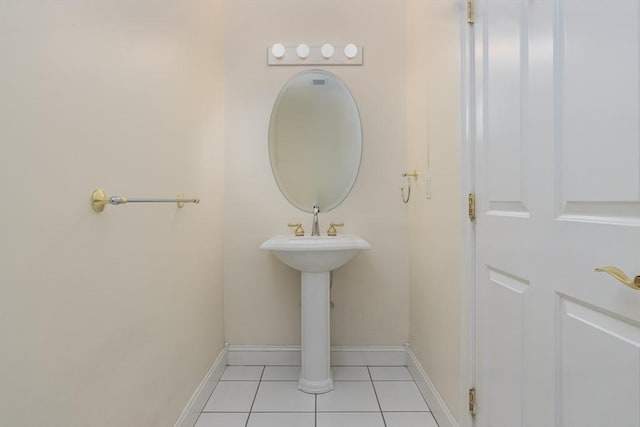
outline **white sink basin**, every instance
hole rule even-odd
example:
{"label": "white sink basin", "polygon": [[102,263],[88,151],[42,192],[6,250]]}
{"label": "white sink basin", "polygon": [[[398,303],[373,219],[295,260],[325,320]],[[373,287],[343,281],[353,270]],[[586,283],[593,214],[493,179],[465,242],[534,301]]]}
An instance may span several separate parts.
{"label": "white sink basin", "polygon": [[360,250],[371,248],[369,243],[363,239],[353,235],[323,236],[303,236],[283,235],[274,237],[264,242],[260,248],[264,250],[273,251],[280,260],[287,265],[302,272],[329,272],[343,266]]}

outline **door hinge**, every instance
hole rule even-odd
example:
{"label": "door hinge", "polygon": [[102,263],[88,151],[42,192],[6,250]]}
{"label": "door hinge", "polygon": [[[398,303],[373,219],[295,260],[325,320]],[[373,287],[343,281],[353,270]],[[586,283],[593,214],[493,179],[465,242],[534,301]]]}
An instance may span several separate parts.
{"label": "door hinge", "polygon": [[469,193],[468,198],[468,215],[470,220],[473,221],[476,219],[476,205],[475,194],[473,193]]}
{"label": "door hinge", "polygon": [[475,0],[467,0],[467,23],[472,24],[474,23],[475,13]]}
{"label": "door hinge", "polygon": [[469,391],[469,400],[468,402],[469,412],[472,416],[476,415],[476,389],[474,388],[470,388]]}

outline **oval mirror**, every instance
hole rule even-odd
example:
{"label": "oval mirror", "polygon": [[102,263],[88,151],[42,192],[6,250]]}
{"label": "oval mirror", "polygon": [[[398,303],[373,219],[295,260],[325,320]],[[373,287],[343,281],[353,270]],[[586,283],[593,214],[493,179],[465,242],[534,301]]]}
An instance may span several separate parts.
{"label": "oval mirror", "polygon": [[362,131],[358,109],[354,99],[345,84],[334,74],[321,70],[307,70],[294,75],[281,90],[274,104],[269,127],[269,148],[272,171],[280,190],[290,203],[306,212],[313,212],[313,206],[317,204],[323,213],[337,207],[347,196],[354,184],[358,173],[362,151]]}

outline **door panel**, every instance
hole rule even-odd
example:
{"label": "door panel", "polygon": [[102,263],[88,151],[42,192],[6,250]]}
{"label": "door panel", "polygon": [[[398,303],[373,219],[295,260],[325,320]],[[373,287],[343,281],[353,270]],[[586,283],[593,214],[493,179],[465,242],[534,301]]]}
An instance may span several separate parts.
{"label": "door panel", "polygon": [[614,314],[561,297],[560,302],[560,322],[561,326],[559,348],[559,388],[561,392],[560,419],[563,426],[601,426],[636,427],[640,425],[640,390],[637,385],[640,374],[640,327]]}
{"label": "door panel", "polygon": [[559,212],[566,220],[579,219],[610,222],[624,222],[639,217],[640,166],[639,90],[640,40],[639,36],[640,6],[638,1],[615,0],[611,1],[568,1],[559,3],[557,23],[557,39],[558,59],[555,64],[557,78],[555,103],[560,108],[556,143],[560,170],[558,182],[560,198]]}
{"label": "door panel", "polygon": [[522,415],[524,398],[522,385],[523,371],[522,362],[524,358],[522,337],[523,331],[527,329],[523,305],[524,295],[528,288],[528,281],[490,267],[487,270],[488,276],[486,282],[484,309],[486,316],[487,335],[485,342],[486,365],[487,373],[492,379],[486,391],[493,398],[488,401],[491,416],[490,423],[494,425],[506,425],[517,427],[522,425]]}
{"label": "door panel", "polygon": [[521,20],[522,8],[520,4],[512,1],[500,1],[501,6],[492,10],[487,16],[488,23],[484,37],[487,46],[483,86],[485,90],[484,121],[486,147],[484,151],[485,157],[486,189],[485,210],[491,215],[522,217],[528,216],[524,195],[522,171],[523,148],[521,135],[523,131],[521,121],[523,97],[522,89],[525,77],[522,58],[521,39]]}
{"label": "door panel", "polygon": [[607,275],[593,272],[595,267],[614,264],[632,276],[640,274],[640,0],[477,0],[474,46],[476,138],[476,281],[477,427],[640,427],[640,292],[625,287]]}

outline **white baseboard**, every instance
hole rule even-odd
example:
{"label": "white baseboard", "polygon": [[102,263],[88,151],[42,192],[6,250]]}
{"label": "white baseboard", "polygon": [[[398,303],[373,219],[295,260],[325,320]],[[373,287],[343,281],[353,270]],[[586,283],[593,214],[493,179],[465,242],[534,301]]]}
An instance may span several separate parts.
{"label": "white baseboard", "polygon": [[458,423],[453,416],[432,382],[422,367],[408,344],[406,345],[407,362],[407,367],[426,401],[435,419],[440,427],[459,427]]}
{"label": "white baseboard", "polygon": [[335,346],[331,348],[331,365],[336,366],[402,366],[406,365],[407,361],[406,351],[404,346],[365,346],[359,347]]}
{"label": "white baseboard", "polygon": [[[353,347],[333,346],[331,350],[331,365],[336,366],[403,366],[407,364],[406,351],[405,346],[373,346]],[[239,345],[228,345],[228,365],[300,365],[301,361],[300,346],[261,346]]]}
{"label": "white baseboard", "polygon": [[228,344],[225,344],[212,366],[208,371],[189,401],[182,413],[174,425],[174,427],[194,427],[201,412],[204,408],[213,390],[222,376],[227,365]]}
{"label": "white baseboard", "polygon": [[300,346],[270,346],[266,345],[262,346],[252,345],[228,345],[228,365],[287,365],[292,366],[301,364]]}

